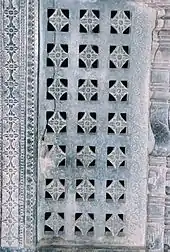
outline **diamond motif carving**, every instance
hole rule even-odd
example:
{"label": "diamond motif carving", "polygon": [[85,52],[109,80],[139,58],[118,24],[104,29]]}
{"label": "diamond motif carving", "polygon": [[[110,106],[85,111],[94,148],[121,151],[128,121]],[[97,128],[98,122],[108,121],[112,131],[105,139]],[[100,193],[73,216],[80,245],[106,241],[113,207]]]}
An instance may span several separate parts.
{"label": "diamond motif carving", "polygon": [[107,166],[113,166],[115,170],[116,169],[119,168],[121,166],[125,166],[126,155],[125,154],[124,147],[109,147],[108,150],[111,153],[108,153],[108,157],[107,158],[109,162],[109,165]]}
{"label": "diamond motif carving", "polygon": [[[95,133],[96,131],[95,126],[96,128],[96,113],[80,112],[78,115],[78,126],[81,127],[82,133]],[[93,132],[91,131],[94,130]]]}
{"label": "diamond motif carving", "polygon": [[[53,147],[49,150],[49,157],[53,160],[55,161],[55,166],[58,167],[62,165],[63,165],[63,161],[65,165],[66,156],[66,152],[65,148],[67,147],[63,146],[59,146],[55,145],[56,146],[52,146]],[[51,146],[47,146],[50,148]]]}
{"label": "diamond motif carving", "polygon": [[126,30],[131,26],[131,22],[129,15],[130,17],[130,12],[128,11],[112,11],[111,13],[111,17],[113,14],[113,17],[111,19],[111,26],[114,30],[111,29],[111,33],[129,33],[129,30]]}
{"label": "diamond motif carving", "polygon": [[63,96],[63,95],[67,93],[67,81],[66,79],[66,84],[62,82],[62,79],[56,79],[56,81],[55,79],[49,87],[48,88],[48,92],[55,98],[53,99],[60,100],[61,100]]}
{"label": "diamond motif carving", "polygon": [[49,17],[49,21],[54,27],[57,31],[62,31],[62,30],[65,26],[69,24],[69,20],[65,14],[64,15],[64,10],[60,9],[56,9],[54,13]]}
{"label": "diamond motif carving", "polygon": [[[87,235],[90,231],[92,236],[92,232],[94,232],[94,226],[93,228],[94,224],[94,214],[90,213],[76,213],[75,216],[75,224],[76,228],[80,231],[74,233],[76,234],[80,233],[82,235]],[[91,231],[92,229],[93,231]]]}
{"label": "diamond motif carving", "polygon": [[46,195],[46,199],[52,198],[54,200],[60,200],[65,198],[65,180],[63,179],[46,179],[46,186],[45,191],[47,192]]}
{"label": "diamond motif carving", "polygon": [[112,234],[110,235],[115,236],[123,235],[123,231],[125,227],[124,218],[123,214],[119,214],[115,216],[112,214],[106,214],[106,230],[108,230],[104,233],[107,235],[108,233],[108,235]]}
{"label": "diamond motif carving", "polygon": [[55,45],[53,49],[48,53],[48,58],[52,60],[52,61],[55,65],[57,67],[62,67],[64,62],[68,59],[68,46],[66,45],[56,44],[58,45]]}
{"label": "diamond motif carving", "polygon": [[125,188],[124,181],[122,180],[116,180],[118,181],[112,180],[107,180],[106,183],[106,200],[108,199],[107,195],[108,193],[110,197],[108,197],[114,201],[124,200]]}
{"label": "diamond motif carving", "polygon": [[[98,47],[93,45],[82,45],[80,46],[79,47],[79,59],[80,59],[79,61],[79,67],[91,68],[95,68],[99,65],[97,65],[98,61]],[[80,63],[83,62],[84,64],[85,65],[81,65]]]}
{"label": "diamond motif carving", "polygon": [[[99,11],[89,10],[84,10],[84,12],[85,12],[83,16],[80,19],[80,24],[84,27],[86,32],[94,32],[94,27],[95,29],[98,24],[99,26],[99,20],[97,16],[97,13],[99,16]],[[83,13],[83,9],[81,12],[80,10],[80,16],[82,11]]]}
{"label": "diamond motif carving", "polygon": [[64,213],[53,213],[55,212],[50,213],[46,212],[45,215],[45,227],[48,226],[48,231],[53,231],[55,235],[58,235],[60,231],[64,226]]}
{"label": "diamond motif carving", "polygon": [[85,180],[79,179],[80,180],[76,180],[76,192],[78,195],[80,200],[81,198],[83,201],[87,201],[91,199],[91,200],[95,200],[94,199],[93,195],[95,191],[94,184],[94,180],[90,180],[86,179]]}
{"label": "diamond motif carving", "polygon": [[127,124],[126,119],[126,114],[124,113],[109,113],[108,118],[109,122],[108,123],[108,129],[112,129],[110,130],[115,134],[121,134],[126,133]]}
{"label": "diamond motif carving", "polygon": [[83,100],[84,100],[88,101],[93,100],[94,97],[97,93],[97,86],[96,82],[98,81],[93,80],[89,80],[90,79],[86,80],[78,80],[80,81],[78,90],[79,94],[81,94],[83,96]]}
{"label": "diamond motif carving", "polygon": [[127,99],[128,90],[127,87],[127,81],[109,81],[109,100],[120,101],[126,101]]}
{"label": "diamond motif carving", "polygon": [[[128,63],[129,59],[129,55],[125,50],[125,48],[127,48],[128,51],[128,48],[127,47],[123,46],[110,46],[110,61],[113,65],[112,67],[119,68],[126,68],[128,67],[124,64]],[[111,65],[109,66],[111,67]]]}
{"label": "diamond motif carving", "polygon": [[96,155],[95,152],[95,147],[93,146],[94,147],[90,146],[86,146],[84,147],[80,147],[82,148],[78,151],[77,149],[77,158],[82,164],[85,168],[90,166],[91,164],[95,162]]}
{"label": "diamond motif carving", "polygon": [[[62,118],[67,114],[64,112],[58,112],[57,110],[56,113],[55,111],[53,115],[48,121],[48,125],[52,128],[55,133],[59,134],[63,129],[64,128],[66,127],[66,119],[64,118]],[[64,113],[64,116],[63,115],[63,113]]]}

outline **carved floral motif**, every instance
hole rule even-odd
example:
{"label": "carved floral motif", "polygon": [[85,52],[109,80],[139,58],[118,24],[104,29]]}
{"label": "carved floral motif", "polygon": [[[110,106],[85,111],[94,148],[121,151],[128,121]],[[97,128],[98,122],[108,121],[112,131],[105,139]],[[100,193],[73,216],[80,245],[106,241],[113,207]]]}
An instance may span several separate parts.
{"label": "carved floral motif", "polygon": [[125,50],[123,46],[116,46],[110,54],[110,60],[114,65],[116,68],[120,68],[124,67],[125,63],[127,63],[129,59],[129,55]]}
{"label": "carved floral motif", "polygon": [[120,235],[120,231],[121,233],[125,227],[125,223],[123,219],[123,215],[121,214],[115,215],[115,216],[112,214],[106,214],[106,225],[105,223],[107,230],[106,234],[110,235],[109,234],[111,233],[113,237],[114,236]]}
{"label": "carved floral motif", "polygon": [[[122,101],[128,93],[128,90],[123,81],[114,81],[113,84],[110,80],[109,94],[113,97],[114,100],[118,101]],[[127,98],[126,99],[127,101]]]}
{"label": "carved floral motif", "polygon": [[91,150],[93,149],[89,147],[91,146],[87,146],[83,147],[80,151],[78,151],[77,155],[77,159],[80,160],[80,161],[83,165],[85,167],[89,167],[91,163],[95,161],[96,155],[94,150]]}
{"label": "carved floral motif", "polygon": [[98,25],[99,25],[99,20],[95,14],[93,10],[86,10],[85,14],[80,18],[80,23],[86,30],[86,32],[93,32],[94,28]]}
{"label": "carved floral motif", "polygon": [[[76,214],[75,219],[76,219],[75,221],[75,225],[79,230],[82,236],[83,235],[87,235],[88,232],[92,229],[93,229],[94,221],[94,214],[90,213],[80,213],[80,214]],[[78,217],[76,216],[78,215]]]}
{"label": "carved floral motif", "polygon": [[124,163],[126,159],[126,155],[124,153],[121,149],[122,148],[117,147],[113,147],[112,151],[108,154],[108,160],[112,165],[115,168],[113,169],[118,169],[122,164],[124,167],[123,163]]}
{"label": "carved floral motif", "polygon": [[[114,116],[111,116],[111,118],[108,123],[108,127],[112,130],[114,134],[117,134],[126,133],[127,123],[125,117],[123,119],[123,115],[126,115],[122,113],[116,113],[114,114],[112,115]],[[113,114],[109,113],[109,115],[111,115]]]}
{"label": "carved floral motif", "polygon": [[55,235],[58,235],[60,230],[64,227],[64,213],[56,213],[52,212],[51,214],[50,212],[50,216],[46,219],[48,220],[45,220],[45,225],[47,225],[51,230],[52,231],[53,231]]}
{"label": "carved floral motif", "polygon": [[129,17],[128,17],[126,13],[128,13],[128,10],[127,12],[125,11],[117,11],[115,15],[114,15],[112,19],[111,17],[111,25],[115,30],[118,33],[124,33],[127,29],[128,28],[131,26],[131,21]]}
{"label": "carved floral motif", "polygon": [[94,48],[95,48],[94,46],[90,45],[86,45],[84,49],[81,51],[80,51],[79,55],[80,61],[81,59],[84,63],[87,69],[88,68],[92,68],[94,63],[98,60],[98,54]]}
{"label": "carved floral motif", "polygon": [[56,9],[54,13],[49,17],[49,21],[54,27],[57,31],[61,31],[65,26],[69,24],[69,19],[66,17],[61,9]]}
{"label": "carved floral motif", "polygon": [[59,45],[55,45],[53,49],[48,53],[48,58],[50,58],[52,60],[56,67],[61,67],[63,62],[68,58],[68,53],[63,49],[62,45],[58,44]]}
{"label": "carved floral motif", "polygon": [[76,191],[83,201],[85,201],[89,200],[89,198],[93,195],[95,191],[94,184],[94,180],[90,180],[86,179],[84,180],[77,180],[77,182]]}
{"label": "carved floral motif", "polygon": [[19,13],[17,4],[15,4],[13,0],[3,2],[3,6],[4,30],[3,36],[5,48],[4,54],[7,56],[3,58],[4,62],[4,71],[1,76],[2,84],[1,99],[2,97],[2,108],[4,112],[2,115],[2,126],[1,130],[3,130],[2,143],[2,164],[3,168],[2,173],[2,208],[1,212],[2,216],[1,229],[1,245],[5,247],[15,247],[19,246],[19,215],[19,169],[20,164],[19,159],[19,147],[20,123],[19,119],[20,115],[19,108],[19,94],[20,90],[17,76],[19,69],[19,64],[18,60],[19,54],[18,48],[16,42],[19,38],[18,25],[18,15]]}

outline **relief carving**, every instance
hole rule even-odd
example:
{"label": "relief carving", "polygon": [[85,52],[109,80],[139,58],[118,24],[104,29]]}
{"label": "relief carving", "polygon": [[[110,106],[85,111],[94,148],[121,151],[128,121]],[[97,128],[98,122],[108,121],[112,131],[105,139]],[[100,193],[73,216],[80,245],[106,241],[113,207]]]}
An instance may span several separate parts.
{"label": "relief carving", "polygon": [[[108,48],[107,67],[113,76],[106,83],[98,80],[102,60],[100,55],[102,46],[97,44],[95,40],[102,30],[101,15],[95,8],[81,9],[78,26],[81,36],[92,34],[96,36],[94,40],[87,43],[87,39],[81,41],[77,47],[78,63],[77,67],[86,73],[75,80],[74,87],[76,91],[76,96],[69,93],[70,87],[73,83],[62,73],[71,66],[69,55],[71,49],[69,44],[63,42],[65,33],[71,31],[71,14],[66,7],[58,8],[48,13],[47,24],[47,31],[64,34],[63,41],[48,41],[47,50],[47,67],[53,67],[58,74],[50,76],[49,70],[45,84],[47,101],[53,105],[48,106],[44,101],[43,114],[47,107],[46,120],[40,142],[40,149],[38,149],[37,128],[38,42],[38,14],[40,10],[38,0],[19,1],[13,0],[3,0],[0,4],[0,12],[1,26],[0,33],[2,40],[1,45],[1,79],[2,115],[1,137],[2,141],[1,150],[2,162],[1,193],[1,241],[2,251],[35,251],[38,235],[37,216],[37,180],[38,170],[37,149],[40,153],[39,160],[44,178],[44,194],[40,196],[47,202],[42,221],[44,228],[41,232],[46,236],[55,236],[55,243],[58,239],[61,244],[66,244],[63,238],[67,234],[68,218],[65,212],[55,208],[64,202],[67,197],[74,194],[74,204],[79,207],[72,216],[73,234],[79,242],[84,236],[88,240],[99,235],[100,231],[96,227],[96,220],[103,220],[103,239],[100,244],[108,244],[112,245],[113,237],[117,243],[127,235],[128,229],[128,216],[120,211],[116,215],[113,210],[116,203],[120,207],[128,202],[128,189],[129,191],[128,170],[136,166],[129,165],[129,147],[122,143],[117,145],[112,143],[105,146],[99,158],[101,143],[96,146],[95,141],[89,142],[104,127],[108,143],[113,136],[121,142],[121,137],[129,137],[129,132],[135,132],[129,122],[131,116],[127,112],[127,107],[131,99],[131,81],[127,78],[122,78],[121,74],[113,75],[114,71],[128,71],[132,63],[133,51],[127,38],[125,43],[109,43]],[[169,20],[170,14],[169,7],[162,7],[164,1],[146,0],[147,5],[158,9],[156,25],[153,35],[151,80],[151,98],[148,152],[152,158],[159,157],[166,157],[170,154],[169,103],[169,81],[170,53],[168,44],[170,40],[167,34],[170,28]],[[168,204],[168,188],[165,196],[165,160],[161,161],[161,166],[158,159],[150,162],[148,177],[148,220],[147,245],[148,251],[162,251],[164,236],[164,211],[165,209],[165,237],[169,235],[168,222],[169,217]],[[128,36],[133,35],[133,14],[128,8],[120,10],[115,9],[110,12],[110,20],[108,33],[114,36]],[[84,102],[84,106],[80,106],[81,110],[77,111],[72,129],[76,129],[77,138],[72,142],[68,149],[66,138],[70,132],[69,116],[72,111],[68,105],[68,112],[62,110],[64,102],[68,102],[73,96],[77,102]],[[109,111],[103,122],[98,114],[103,110],[93,111],[98,105],[102,96],[107,96],[107,102],[114,105],[115,111]],[[103,202],[100,207],[104,219],[97,217],[96,211],[89,211],[88,207],[99,201],[98,191],[102,194]],[[146,142],[135,134],[131,143],[137,144],[133,154],[144,153],[141,146]],[[64,173],[74,165],[77,172],[77,178],[71,182],[72,176]],[[80,0],[80,4],[97,4],[99,0]],[[170,244],[166,237],[164,250],[168,251]],[[125,176],[112,178],[117,171],[119,175],[124,172]],[[145,128],[135,125],[137,133]],[[140,95],[140,90],[134,87],[134,94]],[[104,210],[105,203],[109,209],[106,214]],[[99,159],[102,167],[98,176],[99,164]],[[141,163],[135,171],[140,173]],[[81,249],[86,252],[98,249]],[[107,87],[101,95],[100,88]],[[110,174],[105,178],[104,169]],[[84,137],[84,142],[75,142]],[[98,178],[99,174],[103,180],[99,183]],[[63,252],[65,248],[54,250]],[[99,74],[92,76],[97,69]],[[49,207],[57,202],[54,208]],[[137,193],[137,185],[133,193]],[[55,142],[50,142],[55,136]],[[116,246],[114,251],[120,251]],[[42,243],[47,244],[42,238]],[[88,174],[94,174],[91,178]]]}

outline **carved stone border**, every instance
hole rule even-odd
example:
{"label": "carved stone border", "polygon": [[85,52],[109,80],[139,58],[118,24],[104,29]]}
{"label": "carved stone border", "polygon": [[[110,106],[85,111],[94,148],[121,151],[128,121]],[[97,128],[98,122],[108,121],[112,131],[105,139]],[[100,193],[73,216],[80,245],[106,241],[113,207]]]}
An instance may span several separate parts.
{"label": "carved stone border", "polygon": [[34,151],[37,149],[38,142],[37,121],[37,111],[38,101],[37,97],[38,91],[38,10],[39,12],[38,4],[38,0],[28,0],[27,3],[28,10],[27,11],[27,75],[26,88],[27,92],[26,97],[26,106],[27,104],[26,113],[26,177],[25,186],[26,190],[25,197],[26,197],[25,202],[25,246],[34,247],[36,243],[37,235],[36,229],[37,229],[36,213],[37,209],[36,202],[37,197],[36,193],[37,181],[37,158],[38,154]]}
{"label": "carved stone border", "polygon": [[37,142],[36,135],[37,137],[37,116],[36,112],[37,102],[37,91],[38,51],[38,0],[2,0],[0,3],[0,47],[1,57],[0,61],[1,81],[0,93],[1,121],[1,142],[0,146],[1,160],[1,207],[1,247],[20,248],[29,247],[35,248],[36,242],[36,175],[37,159],[35,151]]}

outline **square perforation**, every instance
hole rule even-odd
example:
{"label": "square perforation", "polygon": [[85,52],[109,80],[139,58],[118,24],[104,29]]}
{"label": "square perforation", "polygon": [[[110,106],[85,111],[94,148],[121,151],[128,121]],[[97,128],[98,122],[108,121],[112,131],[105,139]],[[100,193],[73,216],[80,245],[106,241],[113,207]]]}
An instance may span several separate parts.
{"label": "square perforation", "polygon": [[47,111],[46,113],[47,127],[46,125],[47,133],[55,133],[57,134],[62,133],[66,133],[67,126],[66,125],[66,119],[67,117],[66,112],[52,111]]}
{"label": "square perforation", "polygon": [[123,167],[127,166],[126,165],[126,148],[124,147],[113,147],[109,146],[108,148],[107,146],[107,165],[108,169],[110,167],[116,169]]}
{"label": "square perforation", "polygon": [[67,9],[61,9],[57,8],[59,9],[48,9],[47,12],[48,21],[47,28],[48,31],[52,31],[67,32],[69,31],[69,10]]}
{"label": "square perforation", "polygon": [[83,79],[79,79],[78,82],[78,100],[81,101],[85,100],[86,101],[94,101],[98,100],[98,95],[97,90],[98,92],[97,86],[98,88],[98,84],[97,80],[93,79],[86,79],[88,80]]}
{"label": "square perforation", "polygon": [[64,100],[67,100],[68,86],[68,80],[66,79],[58,79],[48,78],[47,81],[47,94],[46,98],[49,100],[62,100],[60,101]]}
{"label": "square perforation", "polygon": [[98,46],[94,45],[89,45],[85,44],[83,45],[79,45],[79,67],[82,68],[97,68],[99,67],[98,56],[99,51]]}
{"label": "square perforation", "polygon": [[87,133],[91,134],[96,133],[97,122],[96,121],[96,113],[94,112],[79,112],[78,115],[77,129],[77,133]]}
{"label": "square perforation", "polygon": [[89,33],[87,32],[95,33],[99,33],[100,30],[99,25],[99,18],[100,14],[99,10],[93,10],[81,9],[80,12],[80,25],[79,29],[80,33]]}
{"label": "square perforation", "polygon": [[117,46],[111,45],[110,48],[110,60],[109,67],[112,68],[129,68],[129,47],[127,46]]}
{"label": "square perforation", "polygon": [[47,46],[47,68],[48,66],[53,67],[61,67],[65,68],[68,67],[68,45],[66,44],[58,44],[48,43]]}
{"label": "square perforation", "polygon": [[122,10],[118,11],[116,10],[112,10],[111,13],[111,22],[110,33],[113,34],[121,34],[119,33],[125,34],[129,34],[131,31],[131,12],[127,10]]}
{"label": "square perforation", "polygon": [[111,80],[109,82],[109,101],[122,101],[120,102],[127,101],[128,99],[128,82],[124,80],[121,81]]}
{"label": "square perforation", "polygon": [[108,134],[126,134],[127,132],[127,118],[126,113],[108,113]]}

